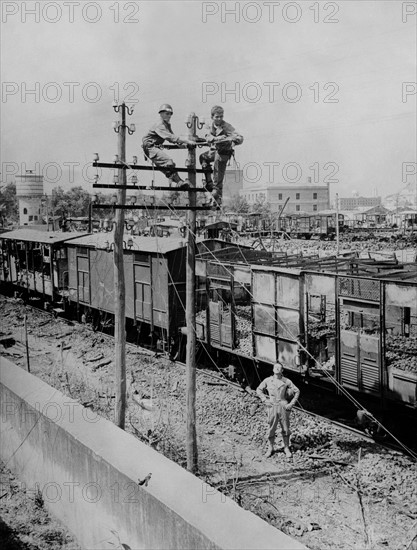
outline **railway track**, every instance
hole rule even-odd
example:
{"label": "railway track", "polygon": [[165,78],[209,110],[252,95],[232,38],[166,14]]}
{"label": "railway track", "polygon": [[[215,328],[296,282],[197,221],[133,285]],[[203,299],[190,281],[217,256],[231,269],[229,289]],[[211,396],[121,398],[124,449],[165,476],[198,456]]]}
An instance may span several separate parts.
{"label": "railway track", "polygon": [[[386,450],[392,450],[409,455],[415,459],[416,456],[413,449],[409,449],[407,445],[402,446],[393,440],[384,442],[375,440],[375,438],[361,430],[352,426],[347,423],[307,409],[299,405],[294,408],[301,414],[322,420],[331,425],[339,428],[360,437],[364,440],[374,445]],[[197,366],[197,372],[199,376],[204,376],[216,382],[213,382],[220,385],[225,385],[240,393],[246,393],[256,395],[256,392],[248,386],[245,387],[229,379],[219,371],[220,374],[214,373],[206,367]],[[92,335],[99,336],[106,341],[110,345],[114,345],[114,336],[105,332],[93,330],[88,324],[79,323],[78,321],[66,319],[65,317],[59,316],[60,320],[70,327],[75,326],[81,327]],[[126,349],[135,352],[157,358],[162,357],[168,358],[167,353],[145,347],[135,343],[130,342],[126,342]],[[52,321],[56,319],[57,315],[52,311],[48,311],[33,304],[25,304],[25,309],[29,308],[44,320]],[[173,361],[176,365],[181,366],[185,371],[186,363],[179,361]],[[22,346],[26,342],[17,340]],[[5,298],[9,297],[1,295]]]}
{"label": "railway track", "polygon": [[[409,455],[415,459],[416,457],[412,449],[405,448],[402,446],[393,442],[389,442],[383,443],[375,440],[375,438],[367,434],[363,431],[340,421],[329,418],[325,416],[306,409],[300,406],[296,406],[293,408],[301,414],[307,415],[313,418],[316,418],[355,435],[359,436],[366,441],[376,446],[378,446],[386,450],[392,450]],[[205,370],[198,370],[197,372],[201,373],[233,388],[241,392],[248,392],[256,395],[256,392],[249,388],[243,388],[240,385],[230,381],[223,376],[219,376],[211,373]],[[186,364],[176,362],[185,368],[186,368]]]}

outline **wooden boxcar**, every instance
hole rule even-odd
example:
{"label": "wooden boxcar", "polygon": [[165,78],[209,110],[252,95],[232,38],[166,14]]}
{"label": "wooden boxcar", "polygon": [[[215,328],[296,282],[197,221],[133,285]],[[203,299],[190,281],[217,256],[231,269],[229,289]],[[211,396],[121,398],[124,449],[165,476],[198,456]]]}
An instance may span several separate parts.
{"label": "wooden boxcar", "polygon": [[[313,237],[318,237],[321,239],[331,239],[335,237],[336,231],[336,213],[329,211],[315,213],[291,214],[284,214],[280,221],[280,229],[285,232],[294,237],[299,238],[309,239]],[[338,215],[340,232],[344,230],[344,216],[340,212]]]}
{"label": "wooden boxcar", "polygon": [[54,302],[61,301],[67,290],[69,269],[66,244],[69,240],[80,237],[84,233],[67,233],[24,228],[2,233],[0,237],[1,250],[0,281],[32,296],[41,296],[45,301]]}
{"label": "wooden boxcar", "polygon": [[302,335],[303,319],[303,311],[301,307],[299,269],[286,267],[287,257],[267,252],[239,249],[234,254],[226,256],[222,250],[215,259],[207,255],[201,255],[197,260],[197,287],[206,300],[197,301],[197,333],[203,342],[213,348],[226,351],[241,358],[270,363],[281,360],[287,368],[301,372],[299,339]]}
{"label": "wooden boxcar", "polygon": [[[249,363],[256,366],[281,361],[288,370],[327,382],[332,379],[349,390],[413,407],[417,405],[417,265],[355,258],[303,258],[256,250],[217,240],[208,240],[197,243],[196,281],[197,335],[202,345],[221,365]],[[79,319],[84,315],[104,324],[113,320],[115,291],[114,284],[113,233],[99,233],[85,235],[21,229],[0,234],[0,282],[33,297],[40,296],[45,302],[66,303],[77,312]],[[170,353],[177,352],[185,342],[186,248],[184,239],[130,236],[124,250],[127,331],[133,330],[142,344],[148,338]]]}
{"label": "wooden boxcar", "polygon": [[[130,248],[124,241],[124,267],[126,298],[126,317],[128,321],[169,346],[169,336],[176,333],[178,328],[185,324],[185,287],[186,253],[185,240],[177,238],[161,238],[129,236]],[[83,313],[100,316],[102,320],[106,318],[111,321],[114,310],[115,289],[114,284],[113,233],[97,233],[72,240],[68,244],[68,256],[71,267],[69,274],[69,298],[77,307],[80,316]]]}
{"label": "wooden boxcar", "polygon": [[[144,344],[148,338],[161,349],[171,352],[178,347],[185,321],[186,293],[186,241],[182,238],[168,238],[129,236],[129,240],[124,242],[124,273],[125,277],[127,329],[135,328],[139,333],[139,340]],[[71,268],[69,272],[69,299],[76,307],[79,318],[83,314],[91,316],[94,323],[112,323],[114,311],[114,266],[113,251],[114,245],[112,233],[95,233],[68,242],[68,257]],[[199,250],[216,250],[226,246],[225,242],[212,240],[198,243]]]}
{"label": "wooden boxcar", "polygon": [[[205,257],[198,259],[198,286],[207,299],[200,301],[197,313],[197,334],[207,348],[217,350],[217,358],[222,364],[233,363],[234,356],[241,362],[249,361],[255,364],[282,362],[286,369],[329,382],[333,381],[352,391],[415,407],[417,403],[417,266],[398,265],[389,269],[383,264],[364,262],[362,266],[360,260],[337,260],[333,268],[327,258],[320,267],[320,261],[312,260],[310,266],[301,260],[299,267],[285,267],[281,265],[261,266],[261,258],[243,260],[243,252],[241,258],[230,261]],[[283,259],[264,258],[264,263],[283,263]]]}

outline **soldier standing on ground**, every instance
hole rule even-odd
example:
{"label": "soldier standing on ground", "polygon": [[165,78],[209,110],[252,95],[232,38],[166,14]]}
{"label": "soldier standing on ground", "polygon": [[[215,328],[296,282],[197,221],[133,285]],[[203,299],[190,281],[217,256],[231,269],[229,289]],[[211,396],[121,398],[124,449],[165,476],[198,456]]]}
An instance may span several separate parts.
{"label": "soldier standing on ground", "polygon": [[274,452],[274,445],[276,430],[280,423],[284,447],[284,452],[289,459],[292,455],[289,447],[290,433],[290,411],[298,399],[300,392],[293,382],[283,376],[283,366],[280,362],[273,365],[273,375],[265,379],[258,387],[256,391],[261,400],[266,403],[268,414],[268,428],[267,433],[268,445],[267,458],[271,457]]}

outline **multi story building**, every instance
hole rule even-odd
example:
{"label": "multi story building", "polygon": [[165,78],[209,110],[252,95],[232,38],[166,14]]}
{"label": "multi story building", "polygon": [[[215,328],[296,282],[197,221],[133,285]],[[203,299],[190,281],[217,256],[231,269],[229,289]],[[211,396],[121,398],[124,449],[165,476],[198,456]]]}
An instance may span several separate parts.
{"label": "multi story building", "polygon": [[41,218],[41,202],[44,191],[43,188],[43,175],[35,175],[32,170],[26,170],[25,174],[16,176],[16,194],[19,205],[19,223],[21,226],[25,225],[37,225],[42,223]]}
{"label": "multi story building", "polygon": [[265,203],[269,204],[272,212],[277,212],[281,211],[288,198],[285,208],[285,214],[300,213],[310,213],[319,212],[330,208],[330,204],[329,185],[313,185],[308,183],[306,184],[277,184],[266,186],[246,187],[241,191],[241,195],[251,205],[263,200]]}
{"label": "multi story building", "polygon": [[223,201],[227,204],[235,195],[240,195],[243,188],[243,182],[244,184],[243,175],[243,171],[239,170],[227,169],[225,173],[223,184]]}
{"label": "multi story building", "polygon": [[382,201],[381,197],[375,196],[377,197],[372,197],[352,196],[354,197],[343,198],[339,198],[339,208],[342,210],[353,210],[359,207],[365,207],[372,208],[370,207],[380,206]]}

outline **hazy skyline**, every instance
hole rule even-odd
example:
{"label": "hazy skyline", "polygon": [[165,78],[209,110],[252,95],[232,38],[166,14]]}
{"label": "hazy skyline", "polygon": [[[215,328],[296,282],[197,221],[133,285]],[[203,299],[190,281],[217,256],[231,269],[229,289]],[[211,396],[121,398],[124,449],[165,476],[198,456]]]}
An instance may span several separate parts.
{"label": "hazy skyline", "polygon": [[[395,1],[281,2],[171,2],[2,2],[1,55],[2,100],[1,107],[1,151],[2,183],[8,182],[26,169],[34,169],[45,176],[45,189],[81,185],[90,192],[94,170],[86,168],[98,151],[102,161],[111,161],[117,150],[117,138],[111,123],[118,118],[111,105],[115,99],[135,102],[135,111],[128,121],[136,124],[136,132],[127,138],[128,160],[136,154],[142,162],[141,138],[158,118],[158,106],[168,101],[174,108],[172,125],[175,132],[184,135],[187,131],[184,121],[191,111],[208,118],[211,106],[218,103],[225,108],[225,118],[242,133],[246,141],[236,149],[236,158],[249,185],[307,181],[309,176],[321,183],[331,181],[331,195],[350,196],[354,190],[363,195],[388,195],[416,181],[416,3]],[[184,165],[185,151],[174,153],[179,167]],[[111,182],[112,171],[103,171],[101,182]],[[149,182],[149,174],[138,175],[141,182]]]}

